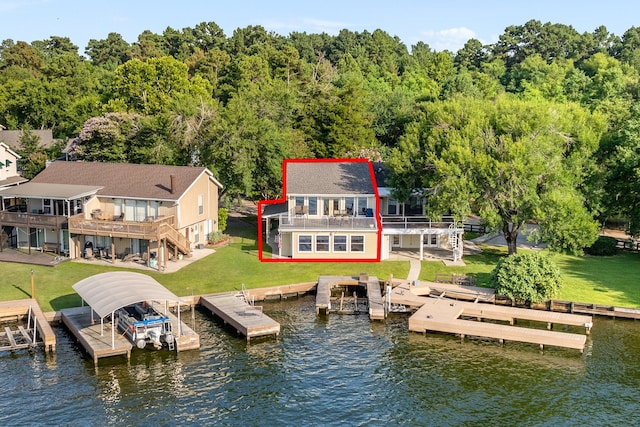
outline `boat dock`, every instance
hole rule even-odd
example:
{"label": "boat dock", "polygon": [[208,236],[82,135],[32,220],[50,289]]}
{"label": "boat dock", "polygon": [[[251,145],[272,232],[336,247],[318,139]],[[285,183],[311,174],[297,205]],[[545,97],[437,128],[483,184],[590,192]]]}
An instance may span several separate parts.
{"label": "boat dock", "polygon": [[[537,344],[542,348],[546,345],[576,349],[583,351],[586,343],[586,335],[548,330],[519,327],[513,326],[517,319],[536,321],[547,323],[547,328],[551,329],[554,323],[578,326],[584,326],[588,334],[592,325],[592,316],[540,311],[513,307],[500,306],[436,298],[425,298],[424,304],[409,319],[409,331],[425,333],[431,331],[457,334],[463,339],[466,335],[497,339],[501,342],[508,341],[513,341]],[[508,322],[510,325],[482,322],[483,319],[487,319]]]}
{"label": "boat dock", "polygon": [[[101,325],[98,318],[92,319],[90,306],[79,307],[61,310],[61,320],[70,331],[82,345],[97,365],[99,358],[126,355],[129,360],[133,345],[118,329],[116,325],[112,335],[112,321],[105,322]],[[154,302],[155,308],[169,318],[172,324],[172,328],[175,333],[176,352],[200,348],[199,335],[171,312],[164,313],[164,306]]]}
{"label": "boat dock", "polygon": [[65,309],[61,310],[61,320],[82,346],[93,360],[96,366],[99,358],[110,357],[120,355],[126,355],[129,360],[131,352],[133,346],[129,340],[117,330],[117,326],[110,322],[106,322],[102,323],[92,318],[92,309],[88,306]]}
{"label": "boat dock", "polygon": [[255,337],[273,335],[278,336],[280,332],[280,324],[262,312],[262,307],[253,305],[251,300],[246,291],[239,294],[233,293],[205,295],[200,297],[200,305],[204,307],[216,316],[222,319],[224,323],[232,326],[240,334],[246,337],[247,341]]}
{"label": "boat dock", "polygon": [[[359,276],[319,276],[316,291],[316,314],[327,314],[332,311],[343,312],[342,307],[335,309],[331,307],[331,292],[334,287],[347,286],[361,286],[366,289],[370,320],[384,320],[385,316],[384,305],[382,299],[379,281],[376,276],[369,276],[364,273]],[[353,304],[357,309],[357,299]]]}
{"label": "boat dock", "polygon": [[[200,348],[200,342],[199,335],[181,319],[180,319],[169,310],[165,311],[165,306],[155,301],[151,303],[157,313],[161,313],[170,319],[174,333],[176,348],[176,352],[191,350]],[[170,308],[176,308],[175,302]],[[185,305],[181,303],[181,307],[185,307]]]}
{"label": "boat dock", "polygon": [[27,323],[26,328],[20,324],[15,331],[8,327],[4,327],[4,336],[0,332],[0,337],[6,338],[0,345],[0,351],[11,351],[19,349],[32,347],[42,344],[46,352],[55,351],[56,345],[56,337],[54,332],[36,300],[32,299],[24,299],[0,302],[0,319],[7,320],[23,321],[27,318]]}

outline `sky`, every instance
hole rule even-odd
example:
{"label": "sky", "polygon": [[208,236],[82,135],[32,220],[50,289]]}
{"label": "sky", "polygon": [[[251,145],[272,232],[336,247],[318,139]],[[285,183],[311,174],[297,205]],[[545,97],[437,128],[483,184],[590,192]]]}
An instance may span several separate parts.
{"label": "sky", "polygon": [[26,41],[43,40],[53,36],[69,37],[83,55],[89,39],[104,40],[110,32],[118,33],[130,44],[145,30],[160,34],[168,27],[179,29],[192,27],[201,22],[216,22],[229,38],[237,28],[258,25],[283,36],[296,32],[338,34],[341,28],[359,32],[380,29],[393,36],[398,36],[408,49],[420,41],[427,43],[432,49],[458,51],[469,38],[476,38],[485,44],[495,43],[508,25],[524,25],[530,19],[573,26],[579,33],[590,32],[604,24],[610,33],[620,36],[631,27],[640,25],[640,3],[635,0],[510,0],[247,0],[27,0],[0,0],[0,40]]}

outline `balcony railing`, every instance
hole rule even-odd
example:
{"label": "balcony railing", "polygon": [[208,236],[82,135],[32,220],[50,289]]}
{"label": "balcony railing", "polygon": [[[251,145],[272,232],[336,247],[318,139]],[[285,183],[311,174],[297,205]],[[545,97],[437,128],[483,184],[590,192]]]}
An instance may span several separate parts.
{"label": "balcony railing", "polygon": [[419,216],[414,217],[400,216],[384,216],[382,219],[382,223],[383,229],[402,229],[406,230],[415,229],[450,229],[448,228],[462,229],[464,225],[460,222],[456,222],[452,217],[442,217],[442,221],[435,221]]}
{"label": "balcony railing", "polygon": [[377,230],[377,226],[375,218],[371,217],[343,216],[329,216],[318,218],[311,218],[304,216],[295,216],[281,215],[279,224],[281,229],[302,229],[307,230],[318,229],[323,230],[334,229],[349,230],[347,229],[370,230]]}
{"label": "balcony railing", "polygon": [[18,212],[0,211],[0,225],[3,225],[19,227],[40,228],[61,228],[67,223],[68,217],[60,216],[46,214],[32,213]]}

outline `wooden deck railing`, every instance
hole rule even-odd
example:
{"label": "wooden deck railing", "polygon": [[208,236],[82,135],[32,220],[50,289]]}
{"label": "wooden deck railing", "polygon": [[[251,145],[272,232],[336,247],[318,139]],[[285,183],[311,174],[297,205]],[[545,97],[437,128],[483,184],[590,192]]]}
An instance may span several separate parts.
{"label": "wooden deck railing", "polygon": [[171,243],[177,246],[180,251],[186,254],[190,254],[190,242],[173,227],[174,221],[174,216],[163,217],[150,221],[136,222],[138,221],[128,221],[88,219],[82,214],[69,218],[69,233],[126,238],[134,238],[148,240],[159,240],[165,238]]}
{"label": "wooden deck railing", "polygon": [[0,225],[14,226],[19,227],[42,228],[60,228],[67,223],[67,217],[54,215],[31,213],[0,211]]}

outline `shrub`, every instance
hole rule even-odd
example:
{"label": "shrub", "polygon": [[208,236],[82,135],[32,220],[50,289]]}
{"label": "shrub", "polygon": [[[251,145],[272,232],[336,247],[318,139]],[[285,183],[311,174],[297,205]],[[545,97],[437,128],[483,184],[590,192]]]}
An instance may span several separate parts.
{"label": "shrub", "polygon": [[550,259],[538,252],[529,252],[511,255],[500,260],[491,274],[490,281],[495,288],[497,293],[519,301],[524,301],[530,303],[535,303],[547,300],[555,296],[561,287],[560,270]]}
{"label": "shrub", "polygon": [[220,232],[224,232],[226,230],[227,226],[228,210],[225,208],[219,208],[218,211],[218,228]]}
{"label": "shrub", "polygon": [[208,241],[213,244],[217,244],[218,243],[227,237],[222,231],[215,231],[208,234]]}
{"label": "shrub", "polygon": [[597,256],[612,256],[617,254],[617,239],[612,237],[604,236],[600,236],[592,246],[585,248],[585,252],[590,255]]}

